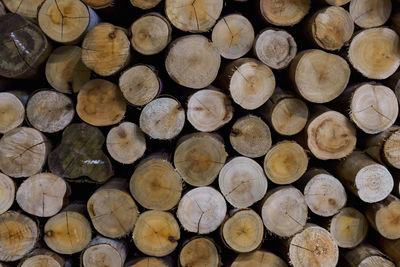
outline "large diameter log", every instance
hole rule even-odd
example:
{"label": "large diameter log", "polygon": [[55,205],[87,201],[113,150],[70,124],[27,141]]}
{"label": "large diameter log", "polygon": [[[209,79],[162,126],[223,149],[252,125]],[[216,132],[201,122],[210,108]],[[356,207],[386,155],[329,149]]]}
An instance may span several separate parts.
{"label": "large diameter log", "polygon": [[130,0],[131,4],[136,7],[145,10],[150,9],[158,5],[161,1],[162,0]]}
{"label": "large diameter log", "polygon": [[[220,65],[221,58],[218,52],[214,47],[211,41],[201,35],[188,35],[175,39],[169,46],[165,63],[166,70],[170,77],[178,84],[191,88],[198,89],[206,87],[212,83],[217,76]],[[195,3],[199,3],[207,0],[199,0]],[[182,9],[174,8],[174,10],[180,10]]]}
{"label": "large diameter log", "polygon": [[32,21],[36,21],[38,13],[38,9],[42,4],[45,0],[31,0],[27,1],[21,0],[22,1],[8,0],[4,0],[2,1],[4,5],[10,12],[15,13],[24,17],[31,19]]}
{"label": "large diameter log", "polygon": [[249,20],[245,17],[239,14],[232,14],[224,17],[219,20],[213,29],[212,32],[211,38],[214,45],[222,57],[229,59],[235,59],[239,58],[243,56],[251,49],[254,39],[254,30],[252,25]]}
{"label": "large diameter log", "polygon": [[18,260],[22,258],[27,254],[34,249],[39,239],[40,230],[36,222],[35,222],[30,218],[18,212],[12,211],[8,211],[0,215],[0,260],[5,262],[14,261]]}
{"label": "large diameter log", "polygon": [[83,267],[109,267],[107,266],[123,267],[127,254],[127,245],[122,241],[106,238],[98,236],[93,239],[89,243],[87,248],[82,252],[81,261]]}
{"label": "large diameter log", "polygon": [[279,257],[271,252],[263,250],[256,250],[256,251],[248,253],[242,253],[238,255],[232,264],[231,267],[252,267],[256,266],[271,267],[288,267],[288,266],[285,261],[284,261]]}
{"label": "large diameter log", "polygon": [[347,264],[346,266],[353,267],[372,267],[376,266],[385,267],[395,267],[395,265],[389,258],[376,248],[369,244],[365,243],[357,247],[350,250],[344,251],[343,255],[342,257]]}
{"label": "large diameter log", "polygon": [[400,51],[398,47],[399,37],[395,31],[385,27],[381,27],[379,28],[373,28],[365,30],[359,32],[353,37],[348,50],[348,58],[353,67],[364,76],[371,79],[385,79],[392,75],[396,71],[400,64]]}
{"label": "large diameter log", "polygon": [[87,81],[89,81],[91,75],[91,71],[84,65],[81,59],[81,48],[77,46],[62,46],[55,49],[49,57],[47,61],[46,66],[45,72],[47,80],[52,87],[58,91],[64,93],[68,94],[77,93]]}
{"label": "large diameter log", "polygon": [[41,248],[39,248],[34,250],[21,260],[17,266],[20,267],[62,267],[66,266],[66,261],[59,255],[49,250]]}
{"label": "large diameter log", "polygon": [[204,266],[213,267],[217,267],[221,266],[221,258],[218,250],[215,244],[212,239],[205,237],[198,236],[185,243],[182,248],[179,254],[178,262],[179,266],[184,266],[199,267]]}
{"label": "large diameter log", "polygon": [[46,162],[47,156],[50,150],[50,143],[42,133],[35,129],[27,127],[19,127],[7,132],[0,140],[0,168],[3,173],[14,178],[27,177],[31,176],[39,172],[43,167]]}
{"label": "large diameter log", "polygon": [[227,153],[222,138],[216,134],[202,133],[196,133],[187,135],[178,140],[178,144],[174,153],[174,166],[185,182],[193,186],[206,186],[212,183],[225,163],[228,154]]}
{"label": "large diameter log", "polygon": [[2,41],[0,47],[0,56],[2,59],[0,63],[0,75],[9,78],[30,78],[35,76],[40,71],[39,67],[48,57],[51,51],[51,44],[39,27],[20,16],[16,14],[8,13],[0,17],[0,38]]}
{"label": "large diameter log", "polygon": [[96,73],[102,76],[109,76],[115,74],[127,65],[130,60],[130,42],[126,34],[126,30],[113,25],[109,23],[100,23],[91,29],[86,35],[82,44],[82,60],[85,65]]}
{"label": "large diameter log", "polygon": [[258,60],[251,58],[242,58],[234,61],[225,66],[218,78],[218,81],[222,88],[230,92],[230,94],[235,103],[236,103],[243,108],[249,110],[253,110],[261,106],[270,98],[274,91],[276,84],[274,74],[270,68]]}
{"label": "large diameter log", "polygon": [[261,214],[263,222],[267,230],[276,235],[284,238],[292,236],[302,230],[306,224],[308,211],[304,196],[300,191],[292,186],[282,186],[276,188],[268,193],[263,202],[261,210]]}
{"label": "large diameter log", "polygon": [[253,51],[256,57],[262,62],[271,68],[276,69],[281,69],[286,68],[295,56],[297,52],[297,45],[294,39],[291,34],[284,30],[273,28],[266,28],[259,33],[256,37],[253,47]]}
{"label": "large diameter log", "polygon": [[221,13],[223,6],[223,0],[198,0],[194,1],[190,0],[165,0],[165,13],[170,22],[177,28],[183,31],[190,32],[205,32],[209,30],[215,24]]}
{"label": "large diameter log", "polygon": [[372,203],[380,201],[386,198],[392,190],[394,186],[393,178],[389,171],[382,165],[376,162],[365,153],[359,151],[355,151],[342,160],[338,160],[333,163],[334,170],[337,178],[339,178],[345,187],[354,194],[358,196],[361,200],[368,203]]}
{"label": "large diameter log", "polygon": [[388,0],[351,0],[349,8],[350,14],[355,24],[362,28],[368,28],[377,27],[383,25],[389,19],[392,9],[392,1]]}
{"label": "large diameter log", "polygon": [[16,186],[14,182],[11,178],[6,175],[2,173],[0,173],[0,214],[1,214],[7,211],[12,205],[14,201],[15,196]]}
{"label": "large diameter log", "polygon": [[5,133],[13,129],[19,127],[23,123],[25,115],[25,110],[24,105],[18,98],[18,97],[11,93],[6,92],[2,92],[0,95],[0,133],[4,134]]}
{"label": "large diameter log", "polygon": [[262,168],[255,160],[245,157],[240,156],[232,159],[224,165],[219,174],[218,183],[221,192],[229,203],[236,208],[247,208],[263,198],[266,194],[268,183]]}
{"label": "large diameter log", "polygon": [[278,26],[292,26],[300,22],[303,18],[308,12],[310,8],[311,4],[311,0],[279,0],[275,1],[263,0],[258,0],[261,13],[266,22]]}
{"label": "large diameter log", "polygon": [[113,238],[120,238],[125,236],[132,232],[138,216],[138,209],[133,199],[127,190],[128,184],[127,179],[115,178],[99,188],[95,192],[89,199],[87,202],[87,209],[92,223],[97,232],[106,237]]}
{"label": "large diameter log", "polygon": [[177,211],[177,216],[184,229],[190,232],[201,234],[206,234],[212,232],[218,228],[224,220],[227,210],[227,206],[224,198],[219,192],[211,187],[198,187],[187,192],[180,200]]}
{"label": "large diameter log", "polygon": [[289,69],[289,76],[297,92],[305,99],[314,103],[325,103],[330,101],[339,96],[345,89],[349,81],[351,72],[348,63],[342,57],[316,49],[309,49],[298,53],[292,62]]}
{"label": "large diameter log", "polygon": [[381,251],[391,258],[394,263],[398,266],[399,266],[400,262],[400,239],[393,240],[387,239],[383,237],[379,234],[375,234],[373,237],[374,245],[376,245],[379,249]]}
{"label": "large diameter log", "polygon": [[151,210],[143,213],[139,216],[134,229],[132,237],[136,247],[142,252],[148,255],[159,257],[165,256],[173,252],[177,246],[180,238],[180,228],[174,216],[170,213],[162,211]]}

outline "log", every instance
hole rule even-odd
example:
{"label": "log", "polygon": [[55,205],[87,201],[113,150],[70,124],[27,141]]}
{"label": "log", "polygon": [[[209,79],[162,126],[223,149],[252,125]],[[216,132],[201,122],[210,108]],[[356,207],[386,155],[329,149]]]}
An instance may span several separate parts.
{"label": "log", "polygon": [[310,8],[311,4],[311,0],[278,0],[274,1],[264,0],[259,0],[259,6],[263,19],[268,23],[278,26],[292,26],[300,22],[303,18],[308,12]]}
{"label": "log", "polygon": [[369,28],[381,26],[389,19],[392,9],[392,4],[390,0],[355,0],[350,2],[349,10],[350,14],[356,25],[362,28]]}
{"label": "log", "polygon": [[[221,60],[219,53],[214,47],[211,41],[204,36],[195,34],[197,35],[188,35],[176,39],[169,45],[165,62],[165,68],[170,77],[177,83],[183,86],[196,89],[207,87],[214,81],[217,76]],[[196,3],[200,3],[207,0],[197,0]],[[174,1],[166,1],[166,7],[168,3]],[[184,10],[182,9],[174,9],[177,10]],[[216,2],[223,2],[219,0]]]}
{"label": "log", "polygon": [[81,89],[78,94],[76,109],[77,113],[82,120],[94,126],[107,126],[115,124],[122,120],[126,111],[126,102],[118,86],[106,80],[100,79],[95,79],[87,82]]}
{"label": "log", "polygon": [[389,195],[393,188],[394,184],[392,176],[388,170],[382,165],[376,162],[366,154],[360,151],[355,151],[342,160],[338,160],[332,163],[333,168],[335,173],[335,177],[341,180],[342,184],[350,191],[357,196],[363,201],[369,203],[374,203],[383,200]]}
{"label": "log", "polygon": [[269,123],[276,132],[281,135],[288,136],[294,135],[300,132],[305,126],[307,122],[309,115],[309,111],[307,105],[292,92],[287,90],[284,90],[278,87],[277,87],[273,94],[270,98],[264,105],[259,108],[259,112],[262,117]]}
{"label": "log", "polygon": [[127,254],[127,245],[122,241],[106,238],[98,236],[93,239],[89,243],[87,248],[82,252],[81,258],[81,262],[83,267],[109,267],[107,266],[123,267]]}
{"label": "log", "polygon": [[136,201],[142,206],[148,209],[157,210],[169,210],[175,207],[178,203],[181,196],[182,188],[182,179],[179,174],[174,168],[173,166],[164,155],[153,154],[140,162],[136,167],[131,177],[129,185],[130,191]]}
{"label": "log", "polygon": [[5,15],[7,13],[4,6],[3,2],[0,2],[0,16]]}
{"label": "log", "polygon": [[289,76],[297,92],[305,99],[313,103],[325,103],[331,101],[340,95],[345,89],[349,81],[351,71],[349,65],[342,57],[316,49],[309,49],[298,53],[292,62],[289,69]]}
{"label": "log", "polygon": [[83,0],[81,1],[90,7],[94,9],[101,9],[109,7],[114,5],[114,1],[116,0]]}
{"label": "log", "polygon": [[400,246],[400,239],[393,240],[387,239],[383,237],[379,234],[375,234],[373,237],[374,245],[376,245],[379,249],[381,251],[391,258],[394,263],[398,266],[400,262],[400,252],[399,254]]}
{"label": "log", "polygon": [[166,18],[158,13],[152,12],[146,14],[134,21],[130,28],[130,32],[131,36],[130,39],[133,49],[140,53],[144,55],[152,55],[160,53],[168,45],[171,40],[172,28],[170,24]]}
{"label": "log", "polygon": [[165,0],[165,13],[170,22],[177,28],[183,31],[190,32],[206,32],[213,27],[220,15],[223,7],[223,0],[198,0],[194,1],[188,0]]}
{"label": "log", "polygon": [[197,187],[187,192],[180,200],[177,211],[177,217],[180,223],[185,230],[199,234],[207,234],[216,230],[220,226],[224,219],[227,211],[227,206],[224,198],[218,191],[211,187]]}
{"label": "log", "polygon": [[266,193],[268,185],[267,179],[264,174],[262,167],[254,160],[246,157],[239,156],[232,159],[224,165],[219,174],[218,182],[221,193],[222,193],[227,201],[235,208],[245,208],[249,207],[264,197]]}
{"label": "log", "polygon": [[6,262],[14,261],[18,260],[22,258],[27,254],[34,249],[39,239],[40,230],[36,222],[30,218],[18,212],[14,211],[8,211],[0,215],[0,260]]}
{"label": "log", "polygon": [[232,14],[223,17],[217,22],[212,31],[211,39],[215,47],[218,51],[222,57],[229,59],[236,59],[241,57],[245,55],[251,49],[254,39],[254,30],[252,25],[248,19],[242,15],[238,14]]}
{"label": "log", "polygon": [[174,155],[174,165],[177,171],[185,182],[193,186],[206,186],[212,184],[226,161],[227,155],[222,137],[215,134],[205,133],[195,133],[183,136],[178,140]]}
{"label": "log", "polygon": [[281,69],[286,68],[296,55],[297,51],[297,45],[293,37],[287,31],[276,28],[265,28],[256,36],[253,47],[253,52],[256,57],[262,62],[268,66],[273,69]]}
{"label": "log", "polygon": [[161,1],[162,0],[130,0],[131,4],[134,6],[145,10],[153,8],[158,5]]}
{"label": "log", "polygon": [[142,252],[150,256],[162,257],[172,253],[177,247],[180,236],[180,231],[178,223],[172,214],[167,212],[162,211],[150,210],[151,211],[146,211],[139,216],[134,229],[132,237],[136,247]]}
{"label": "log", "polygon": [[279,257],[272,253],[268,251],[262,250],[256,250],[256,251],[248,253],[242,253],[238,255],[232,264],[231,267],[251,267],[255,266],[272,267],[288,267],[288,266],[285,261],[284,261]]}
{"label": "log", "polygon": [[210,87],[210,89],[203,89],[196,92],[188,98],[187,109],[187,119],[192,125],[196,130],[204,132],[211,132],[216,130],[220,128],[231,120],[233,116],[233,108],[230,100],[228,96],[216,89]]}
{"label": "log", "polygon": [[364,241],[367,235],[368,231],[368,222],[364,215],[360,212],[354,208],[350,207],[346,207],[341,210],[334,216],[333,216],[328,229],[330,233],[335,240],[339,247],[344,248],[352,248],[356,247]]}
{"label": "log", "polygon": [[0,140],[0,170],[5,174],[14,178],[29,177],[39,172],[43,167],[46,162],[47,156],[50,150],[50,144],[46,137],[42,133],[35,129],[27,127],[18,127],[4,134]]}
{"label": "log", "polygon": [[100,23],[92,28],[85,36],[82,43],[82,61],[87,67],[99,75],[104,76],[110,76],[115,74],[124,68],[129,62],[131,57],[130,52],[130,42],[127,36],[126,30],[108,23]]}
{"label": "log", "polygon": [[268,192],[262,203],[261,214],[263,222],[267,230],[276,235],[285,238],[290,237],[302,230],[306,224],[308,211],[304,196],[300,191],[292,186],[280,186]]}
{"label": "log", "polygon": [[61,212],[49,219],[44,226],[44,240],[47,246],[54,251],[61,254],[73,254],[82,251],[89,243],[92,237],[92,232],[90,223],[83,214],[85,209],[84,204],[70,204]]}
{"label": "log", "polygon": [[175,138],[182,130],[185,123],[185,112],[181,105],[175,98],[169,97],[161,97],[152,101],[144,107],[140,115],[139,121],[139,125],[142,131],[154,139],[167,140]]}
{"label": "log", "polygon": [[327,4],[335,6],[342,6],[350,2],[350,0],[322,0],[318,1],[324,4]]}
{"label": "log", "polygon": [[347,265],[347,266],[352,267],[366,266],[367,267],[371,266],[391,267],[395,267],[394,263],[385,255],[380,251],[376,248],[370,244],[364,243],[359,246],[348,251],[344,252],[343,258]]}
{"label": "log", "polygon": [[3,134],[9,131],[18,127],[23,123],[25,114],[25,109],[24,105],[18,98],[18,97],[11,93],[6,92],[2,92],[0,95],[0,133]]}
{"label": "log", "polygon": [[55,253],[49,250],[41,248],[39,248],[34,250],[21,260],[17,266],[18,267],[33,267],[31,266],[37,267],[35,266],[42,267],[62,267],[66,266],[66,262],[62,257]]}
{"label": "log", "polygon": [[264,237],[264,227],[263,222],[260,216],[254,211],[250,209],[243,209],[232,212],[234,213],[221,224],[220,233],[223,241],[226,246],[236,252],[241,253],[251,252],[260,247]]}
{"label": "log", "polygon": [[223,68],[218,78],[218,82],[222,88],[230,92],[233,101],[244,109],[251,110],[258,108],[266,102],[270,98],[274,91],[276,84],[274,74],[270,68],[258,60],[250,58],[240,58],[230,63]]}
{"label": "log", "polygon": [[40,66],[48,57],[51,51],[51,44],[39,27],[26,19],[16,14],[8,13],[0,17],[0,38],[2,42],[0,46],[0,56],[5,64],[0,64],[0,75],[9,78],[17,78],[21,79],[26,78],[32,78],[36,76],[40,73]]}
{"label": "log", "polygon": [[41,6],[44,1],[45,0],[32,0],[26,1],[22,0],[18,1],[12,0],[4,0],[2,1],[5,7],[11,12],[27,18],[33,21],[36,21],[37,19],[38,8]]}
{"label": "log", "polygon": [[50,90],[40,90],[30,96],[26,106],[26,110],[27,118],[29,122],[33,127],[42,132],[50,133],[54,133],[62,130],[68,126],[71,122],[74,117],[75,113],[74,109],[74,105],[71,99],[67,96],[61,93]]}
{"label": "log", "polygon": [[140,128],[136,124],[129,122],[124,122],[119,125],[111,129],[108,134],[106,139],[106,143],[107,149],[112,158],[117,161],[124,164],[132,164],[138,159],[142,157],[146,149],[146,140],[144,135]]}
{"label": "log", "polygon": [[14,182],[11,178],[6,175],[2,173],[0,173],[0,215],[7,211],[12,205],[14,201],[15,196],[16,186]]}
{"label": "log", "polygon": [[118,178],[114,178],[96,190],[87,202],[87,209],[92,223],[97,232],[106,237],[113,238],[121,238],[131,233],[135,224],[139,213],[136,205],[133,199],[127,190],[128,182],[126,179]]}
{"label": "log", "polygon": [[128,69],[122,73],[119,79],[119,86],[126,100],[131,104],[135,106],[143,106],[147,104],[157,97],[161,91],[162,87],[162,83],[158,75],[156,70],[152,66],[141,64],[137,64]]}
{"label": "log", "polygon": [[220,258],[219,252],[213,240],[207,237],[198,236],[191,239],[191,240],[184,244],[179,254],[178,261],[178,266],[191,266],[195,267],[196,266],[200,267],[201,266],[218,267],[222,265],[221,260],[221,256]]}
{"label": "log", "polygon": [[49,57],[46,64],[45,72],[47,80],[52,87],[56,90],[62,93],[68,94],[77,93],[90,78],[92,72],[82,63],[81,57],[82,51],[80,47],[76,46],[62,46],[55,49]]}
{"label": "log", "polygon": [[240,154],[247,157],[254,158],[260,157],[265,155],[271,147],[272,143],[271,133],[269,128],[267,124],[260,118],[256,116],[252,115],[247,115],[238,119],[233,125],[230,132],[229,137],[230,142],[233,148]]}
{"label": "log", "polygon": [[396,71],[400,64],[400,54],[397,47],[399,41],[399,37],[395,31],[385,27],[378,28],[372,28],[361,31],[355,34],[352,39],[348,50],[347,57],[354,68],[364,76],[371,79],[385,79],[392,75]]}
{"label": "log", "polygon": [[148,266],[155,267],[170,267],[177,266],[172,264],[171,264],[169,259],[164,258],[150,257],[139,257],[141,258],[136,258],[127,262],[124,267],[150,267]]}

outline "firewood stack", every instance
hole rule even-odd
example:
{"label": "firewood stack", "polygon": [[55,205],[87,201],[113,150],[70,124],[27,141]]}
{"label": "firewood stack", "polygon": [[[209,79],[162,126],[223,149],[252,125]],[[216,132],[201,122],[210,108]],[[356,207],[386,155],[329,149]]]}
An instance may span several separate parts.
{"label": "firewood stack", "polygon": [[29,0],[0,0],[0,266],[40,267],[137,267],[208,266],[327,267],[340,266],[381,267],[400,266],[400,123],[398,119],[400,92],[400,1],[392,0]]}

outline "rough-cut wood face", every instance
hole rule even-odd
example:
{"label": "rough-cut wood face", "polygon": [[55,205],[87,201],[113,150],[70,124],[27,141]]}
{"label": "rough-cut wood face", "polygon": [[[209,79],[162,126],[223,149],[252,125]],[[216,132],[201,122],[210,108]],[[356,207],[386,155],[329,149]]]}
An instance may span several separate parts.
{"label": "rough-cut wood face", "polygon": [[180,266],[192,266],[196,267],[205,266],[216,267],[220,266],[221,262],[218,250],[213,241],[210,239],[202,237],[198,237],[191,240],[184,245],[179,255],[179,262]]}
{"label": "rough-cut wood face", "polygon": [[268,251],[258,250],[256,250],[256,251],[248,253],[242,253],[238,255],[238,256],[232,264],[231,266],[234,267],[252,267],[256,266],[275,267],[288,267],[288,265],[280,258],[274,254]]}
{"label": "rough-cut wood face", "polygon": [[113,4],[114,0],[82,0],[84,3],[91,7],[96,9],[98,8],[100,9],[109,6]]}
{"label": "rough-cut wood face", "polygon": [[3,174],[4,173],[0,173],[0,214],[1,214],[7,211],[12,205],[14,201],[16,188],[14,181],[9,177],[8,176]]}
{"label": "rough-cut wood face", "polygon": [[131,4],[134,6],[145,10],[150,9],[158,5],[161,1],[162,0],[130,0]]}
{"label": "rough-cut wood face", "polygon": [[265,20],[270,23],[277,26],[291,26],[298,23],[308,12],[310,7],[310,0],[277,0],[273,1],[265,0],[260,0],[260,6],[261,12]]}
{"label": "rough-cut wood face", "polygon": [[380,26],[384,24],[389,18],[391,13],[392,7],[392,1],[388,0],[352,0],[349,7],[350,14],[356,25],[362,28],[370,28]]}
{"label": "rough-cut wood face", "polygon": [[25,109],[23,103],[14,95],[10,93],[2,92],[4,93],[0,93],[0,133],[5,133],[21,125],[23,122],[25,114]]}
{"label": "rough-cut wood face", "polygon": [[3,2],[5,6],[9,11],[31,19],[36,19],[37,17],[37,11],[40,6],[44,1],[45,0],[3,0]]}

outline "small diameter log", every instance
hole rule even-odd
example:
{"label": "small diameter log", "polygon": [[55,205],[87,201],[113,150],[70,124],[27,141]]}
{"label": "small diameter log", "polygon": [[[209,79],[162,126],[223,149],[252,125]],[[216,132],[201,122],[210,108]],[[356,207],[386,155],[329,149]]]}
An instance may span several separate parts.
{"label": "small diameter log", "polygon": [[258,60],[250,58],[241,58],[230,63],[223,69],[218,78],[218,80],[222,88],[230,92],[230,94],[235,103],[236,103],[243,108],[249,110],[253,110],[261,106],[270,98],[274,91],[276,84],[274,74],[270,68]]}
{"label": "small diameter log", "polygon": [[35,222],[30,218],[18,212],[12,211],[8,211],[0,215],[0,260],[5,262],[14,261],[18,260],[22,258],[27,254],[36,246],[39,239],[40,230],[36,222]]}
{"label": "small diameter log", "polygon": [[124,266],[125,267],[172,267],[176,266],[175,264],[171,263],[171,261],[169,257],[162,258],[152,257],[139,257],[141,258],[136,258],[127,262]]}
{"label": "small diameter log", "polygon": [[55,253],[49,250],[41,248],[39,248],[34,250],[30,253],[23,259],[20,262],[17,266],[20,267],[62,267],[66,266],[66,262],[62,257]]}
{"label": "small diameter log", "polygon": [[182,179],[179,174],[168,160],[163,157],[157,155],[153,155],[140,162],[136,167],[129,184],[130,191],[136,201],[142,206],[148,209],[159,210],[169,210],[177,205],[181,196],[182,188]]}
{"label": "small diameter log", "polygon": [[94,9],[101,9],[112,6],[113,5],[115,0],[82,0],[82,2]]}
{"label": "small diameter log", "polygon": [[270,130],[267,124],[260,118],[256,116],[252,115],[248,115],[238,119],[233,125],[229,136],[230,142],[232,146],[236,151],[242,155],[247,157],[254,158],[260,157],[265,155],[271,147],[272,143],[271,134]]}
{"label": "small diameter log", "polygon": [[232,14],[224,17],[219,20],[215,26],[212,31],[211,39],[215,47],[218,51],[222,57],[229,59],[236,59],[241,57],[245,55],[251,49],[254,39],[254,30],[252,25],[249,20],[245,17],[239,14]]}
{"label": "small diameter log", "polygon": [[74,109],[74,105],[71,99],[67,96],[61,93],[49,90],[42,90],[31,95],[27,103],[26,108],[27,119],[32,126],[42,132],[51,133],[57,132],[62,130],[69,125],[74,117],[75,113]]}
{"label": "small diameter log", "polygon": [[215,244],[210,238],[204,237],[199,236],[194,238],[185,244],[183,246],[179,254],[178,262],[178,266],[199,267],[203,266],[212,267],[217,267],[221,266],[221,260],[218,249]]}
{"label": "small diameter log", "polygon": [[124,122],[119,125],[115,127],[110,130],[107,136],[106,143],[107,149],[112,158],[121,163],[126,164],[131,164],[141,157],[142,157],[146,149],[146,140],[144,135],[140,128],[136,124],[129,122]]}
{"label": "small diameter log", "polygon": [[295,56],[297,52],[297,45],[293,37],[287,31],[275,28],[267,28],[263,30],[256,36],[253,48],[253,51],[256,57],[262,62],[268,66],[273,69],[281,69],[286,68]]}
{"label": "small diameter log", "polygon": [[165,0],[165,13],[170,22],[177,28],[183,31],[190,32],[207,32],[215,24],[221,13],[223,6],[223,0],[197,0],[193,2],[192,0]]}
{"label": "small diameter log", "polygon": [[348,42],[352,36],[354,31],[354,24],[352,18],[348,12],[343,8],[335,6],[331,6],[319,10],[314,14],[310,17],[306,24],[307,30],[304,32],[309,35],[309,39],[316,45],[323,49],[330,50],[338,50]]}
{"label": "small diameter log", "polygon": [[162,0],[130,0],[131,4],[134,6],[145,10],[150,9],[158,5],[161,1]]}
{"label": "small diameter log", "polygon": [[0,140],[0,168],[3,173],[14,178],[27,177],[31,176],[39,172],[43,167],[46,162],[47,156],[50,150],[50,143],[42,133],[35,129],[27,127],[19,127],[7,132]]}
{"label": "small diameter log", "polygon": [[81,55],[82,51],[80,47],[76,46],[62,46],[55,49],[49,57],[47,61],[45,71],[47,80],[52,87],[56,90],[60,92],[68,94],[77,93],[87,81],[89,81],[91,75],[91,71],[84,65],[81,59]]}
{"label": "small diameter log", "polygon": [[118,86],[106,80],[100,79],[94,79],[86,83],[81,89],[78,94],[76,109],[77,113],[82,120],[94,126],[107,126],[115,124],[122,120],[126,111],[126,102]]}
{"label": "small diameter log", "polygon": [[243,209],[235,212],[228,218],[223,222],[221,226],[220,231],[224,244],[229,248],[239,253],[243,253],[250,252],[260,247],[264,237],[264,227],[263,222],[260,216],[254,211],[250,209]]}
{"label": "small diameter log", "polygon": [[389,19],[392,9],[392,2],[389,0],[353,0],[350,2],[349,11],[351,16],[355,24],[362,28],[368,28],[377,27],[383,25]]}
{"label": "small diameter log", "polygon": [[226,162],[227,154],[222,138],[216,134],[202,133],[195,133],[193,134],[187,135],[178,140],[178,144],[174,153],[174,166],[185,182],[193,186],[206,186],[211,184],[217,176],[220,170]]}
{"label": "small diameter log", "polygon": [[265,0],[258,0],[261,14],[265,21],[271,24],[278,26],[292,26],[300,22],[303,18],[308,12],[310,8],[311,4],[311,0],[277,0],[273,1]]}
{"label": "small diameter log", "polygon": [[373,240],[375,245],[384,253],[393,260],[397,267],[400,263],[400,239],[393,240],[387,239],[383,237],[379,234],[375,234]]}
{"label": "small diameter log", "polygon": [[396,71],[400,64],[400,51],[398,47],[399,37],[395,31],[385,27],[381,27],[379,28],[375,28],[364,30],[359,32],[353,37],[348,50],[348,58],[353,67],[364,76],[371,79],[385,79],[392,75]]}
{"label": "small diameter log", "polygon": [[344,251],[343,255],[342,257],[347,264],[346,266],[353,267],[373,267],[377,266],[384,267],[395,267],[395,265],[389,258],[376,248],[371,245],[364,243],[357,247],[350,250]]}
{"label": "small diameter log", "polygon": [[211,187],[197,187],[187,192],[180,200],[177,211],[177,217],[185,230],[200,234],[207,234],[216,230],[220,226],[224,219],[227,211],[227,206],[225,200],[220,192]]}
{"label": "small diameter log", "polygon": [[180,103],[175,99],[171,97],[162,97],[154,100],[147,104],[143,109],[140,115],[139,121],[139,125],[142,131],[154,139],[167,140],[175,138],[182,130],[185,123],[185,112]]}
{"label": "small diameter log", "polygon": [[318,226],[309,224],[303,231],[292,237],[289,241],[289,257],[291,265],[295,267],[306,266],[319,266],[334,267],[337,265],[339,254],[339,250],[335,241],[328,231]]}
{"label": "small diameter log", "polygon": [[[214,47],[211,41],[202,35],[187,35],[174,40],[169,46],[165,63],[166,70],[170,77],[177,83],[190,88],[199,89],[209,86],[216,79],[220,66],[221,58],[218,52]],[[197,0],[196,4],[209,0]],[[174,10],[185,10],[182,8],[178,8],[174,7]],[[209,16],[204,14],[204,16],[208,18]],[[165,3],[167,6],[169,1]],[[190,4],[189,8],[193,8]]]}
{"label": "small diameter log", "polygon": [[19,126],[23,123],[25,114],[25,110],[24,105],[18,98],[18,97],[11,93],[6,92],[2,92],[0,95],[0,133],[3,134]]}
{"label": "small diameter log", "polygon": [[102,76],[109,76],[115,74],[122,69],[129,63],[131,55],[130,54],[130,42],[127,36],[126,30],[113,25],[109,23],[100,23],[91,29],[86,35],[82,44],[82,60],[85,65],[96,73]]}
{"label": "small diameter log", "polygon": [[128,182],[126,179],[118,178],[114,178],[104,185],[97,189],[87,202],[87,209],[92,223],[97,232],[106,237],[113,238],[121,238],[131,233],[138,217],[138,209],[133,199],[127,190]]}
{"label": "small diameter log", "polygon": [[101,236],[98,236],[91,240],[87,248],[82,252],[81,261],[83,267],[107,267],[112,266],[119,267],[123,267],[127,254],[127,245],[122,241],[118,241],[113,239],[105,238]]}
{"label": "small diameter log", "polygon": [[261,212],[263,222],[267,230],[279,236],[284,238],[292,236],[303,229],[306,224],[308,211],[304,196],[300,191],[292,186],[282,186],[276,188],[269,192],[263,201]]}
{"label": "small diameter log", "polygon": [[214,131],[218,129],[227,123],[232,119],[233,115],[233,108],[230,100],[228,96],[221,92],[212,88],[201,90],[195,93],[188,98],[187,111],[187,120],[191,123],[193,127],[199,131],[206,132],[210,132]]}
{"label": "small diameter log", "polygon": [[276,184],[284,185],[285,184],[291,184],[297,180],[306,172],[308,164],[308,158],[306,153],[304,149],[297,143],[293,141],[283,141],[274,145],[267,153],[264,159],[264,170],[267,176],[270,180]]}
{"label": "small diameter log", "polygon": [[344,207],[337,215],[333,216],[328,230],[329,230],[332,236],[336,241],[339,247],[344,248],[353,248],[359,245],[366,238],[368,231],[368,221],[362,213],[355,209],[351,207]]}
{"label": "small diameter log", "polygon": [[268,183],[262,168],[255,160],[245,157],[235,157],[223,166],[219,174],[218,183],[221,192],[229,203],[236,208],[247,208],[263,198],[266,194]]}
{"label": "small diameter log", "polygon": [[309,115],[309,111],[307,105],[293,93],[290,91],[280,89],[282,88],[277,87],[274,92],[274,93],[270,98],[264,105],[259,108],[259,113],[264,119],[268,121],[275,131],[281,135],[291,136],[296,134],[300,132],[305,126],[307,122]]}
{"label": "small diameter log", "polygon": [[354,194],[358,196],[361,200],[368,203],[372,203],[380,201],[386,198],[392,190],[394,186],[393,178],[389,171],[382,165],[377,163],[366,154],[359,151],[355,151],[342,160],[338,160],[333,163],[334,170],[337,178],[339,178],[345,187]]}
{"label": "small diameter log", "polygon": [[39,27],[19,15],[11,13],[8,13],[0,17],[0,38],[2,42],[0,46],[0,58],[2,58],[0,66],[0,75],[9,78],[32,78],[40,72],[40,66],[48,57],[51,51],[51,44]]}
{"label": "small diameter log", "polygon": [[42,217],[50,217],[56,214],[64,207],[68,200],[68,197],[70,193],[70,189],[67,183],[62,178],[50,173],[40,173],[30,177],[23,182],[19,187],[16,194],[16,200],[19,206],[26,212],[35,216]]}
{"label": "small diameter log", "polygon": [[44,240],[47,246],[54,251],[61,254],[73,254],[82,251],[89,243],[92,237],[92,232],[90,223],[83,214],[84,210],[84,205],[78,204],[71,204],[61,212],[49,219],[44,226]]}
{"label": "small diameter log", "polygon": [[133,22],[133,23],[130,27],[130,31],[131,35],[130,39],[133,49],[140,53],[144,55],[152,55],[160,53],[169,43],[171,40],[172,28],[170,24],[167,19],[160,14],[152,12],[144,15]]}
{"label": "small diameter log", "polygon": [[119,86],[126,100],[131,104],[135,106],[143,106],[147,104],[151,101],[158,96],[162,88],[162,83],[158,76],[157,71],[151,66],[142,64],[138,64],[133,66],[122,73],[119,79]]}
{"label": "small diameter log", "polygon": [[342,6],[350,2],[350,0],[320,0],[318,1],[324,3],[322,4],[327,4],[335,6]]}
{"label": "small diameter log", "polygon": [[4,0],[2,1],[4,5],[10,12],[15,13],[22,16],[32,20],[32,21],[36,21],[38,13],[38,9],[42,4],[45,0],[31,0],[27,1],[23,0],[15,1],[17,0]]}
{"label": "small diameter log", "polygon": [[309,49],[298,53],[292,62],[289,69],[289,76],[297,92],[305,99],[313,103],[326,103],[338,97],[345,89],[349,81],[351,72],[348,63],[342,57],[316,49]]}
{"label": "small diameter log", "polygon": [[174,216],[170,213],[162,211],[150,210],[152,211],[146,211],[139,216],[134,229],[132,237],[136,247],[142,252],[147,255],[159,257],[165,256],[173,252],[177,246],[180,238],[180,228]]}
{"label": "small diameter log", "polygon": [[14,182],[11,178],[7,176],[2,173],[0,173],[0,214],[1,214],[7,211],[12,205],[14,201],[15,196],[16,186]]}
{"label": "small diameter log", "polygon": [[288,267],[288,266],[285,261],[284,262],[281,258],[274,254],[268,251],[260,250],[256,250],[256,251],[249,253],[242,253],[238,255],[232,264],[231,267],[252,267],[256,266],[271,267]]}

